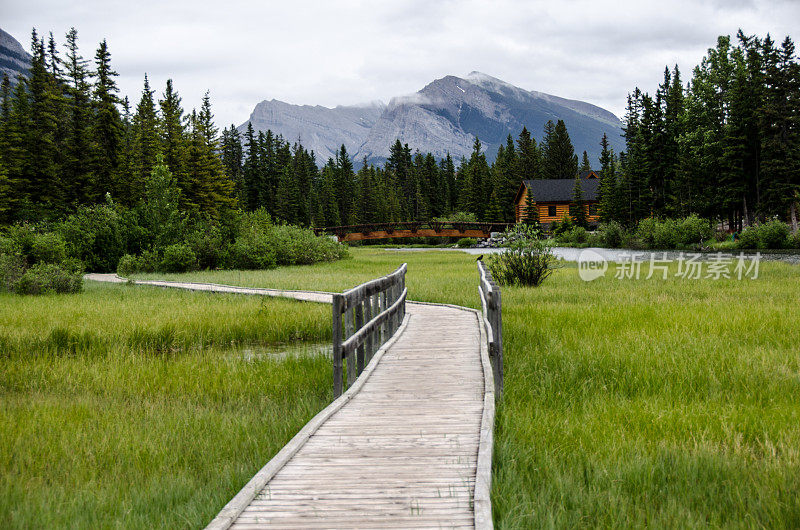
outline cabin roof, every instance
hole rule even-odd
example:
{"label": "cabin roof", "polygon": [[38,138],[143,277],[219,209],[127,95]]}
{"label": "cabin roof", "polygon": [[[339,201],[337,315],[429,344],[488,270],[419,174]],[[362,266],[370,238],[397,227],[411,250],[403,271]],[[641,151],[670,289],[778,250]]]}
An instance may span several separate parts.
{"label": "cabin roof", "polygon": [[[575,179],[539,179],[535,180],[527,180],[523,181],[524,186],[528,189],[530,194],[537,203],[548,202],[571,202],[573,191],[575,184]],[[600,179],[589,179],[581,178],[580,182],[584,201],[596,201],[598,198]],[[516,199],[519,200],[519,192]]]}

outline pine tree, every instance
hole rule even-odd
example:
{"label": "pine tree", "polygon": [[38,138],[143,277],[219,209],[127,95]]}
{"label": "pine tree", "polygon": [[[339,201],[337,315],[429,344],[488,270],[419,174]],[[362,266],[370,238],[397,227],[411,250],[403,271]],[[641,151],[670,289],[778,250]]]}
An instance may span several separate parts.
{"label": "pine tree", "polygon": [[95,194],[90,190],[95,180],[92,171],[92,165],[85,162],[96,158],[93,152],[95,145],[92,138],[92,129],[93,115],[88,67],[88,62],[80,55],[77,42],[78,34],[74,27],[66,35],[66,46],[65,65],[67,84],[66,114],[68,122],[64,153],[63,178],[71,196],[71,200],[79,204],[87,204]]}
{"label": "pine tree", "polygon": [[[580,172],[589,171],[593,170],[592,169],[587,152],[584,149],[582,157],[582,162],[580,168]],[[605,138],[605,134],[604,132],[604,136]]]}
{"label": "pine tree", "polygon": [[545,178],[558,179],[574,178],[578,171],[578,159],[576,155],[563,120],[558,120],[557,124],[551,128],[552,122],[547,123],[551,126],[546,127],[542,163],[542,173]]}
{"label": "pine tree", "polygon": [[535,202],[535,199],[529,189],[526,198],[525,212],[524,219],[524,223],[530,226],[536,227],[538,228],[540,224],[539,221],[539,215],[538,208]]}
{"label": "pine tree", "polygon": [[572,202],[570,205],[570,215],[577,226],[588,228],[588,218],[586,205],[583,198],[581,179],[576,176],[572,196]]}
{"label": "pine tree", "polygon": [[142,93],[133,118],[132,128],[134,139],[134,172],[128,176],[130,193],[133,198],[141,195],[144,185],[150,174],[160,152],[159,131],[159,124],[154,97],[154,92],[150,87],[148,76],[145,74]]}
{"label": "pine tree", "polygon": [[260,186],[259,169],[259,144],[256,139],[252,123],[248,121],[245,137],[245,156],[242,171],[242,200],[244,208],[249,211],[255,211],[260,205],[261,207],[259,193]]}
{"label": "pine tree", "polygon": [[26,101],[27,127],[20,131],[24,136],[23,150],[25,154],[25,161],[22,172],[24,198],[30,202],[38,217],[52,217],[64,211],[63,189],[58,177],[57,150],[58,117],[54,103],[53,84],[47,69],[44,40],[39,40],[35,30],[32,31],[32,56],[29,74],[23,85],[27,93]]}
{"label": "pine tree", "polygon": [[95,55],[95,81],[93,93],[94,118],[92,126],[92,138],[95,145],[94,154],[94,175],[93,198],[97,200],[109,192],[115,197],[120,187],[118,171],[120,160],[123,131],[122,121],[118,106],[120,101],[117,95],[118,89],[114,79],[118,74],[111,68],[110,57],[106,40],[102,40]]}
{"label": "pine tree", "polygon": [[192,197],[194,192],[191,188],[191,182],[187,181],[186,166],[187,144],[184,110],[181,105],[181,97],[174,89],[172,80],[168,78],[162,98],[159,102],[160,118],[158,125],[159,141],[159,152],[163,155],[164,161],[177,183],[182,192],[181,197],[183,209],[191,209],[195,206],[187,203],[188,198]]}
{"label": "pine tree", "polygon": [[789,212],[793,228],[797,229],[797,202],[800,189],[800,116],[800,68],[795,57],[795,47],[790,38],[786,37],[780,47],[768,47],[765,52],[765,78],[764,105],[761,113],[762,127],[762,155],[761,174],[763,183],[762,190],[765,210],[783,217]]}
{"label": "pine tree", "polygon": [[[524,126],[517,140],[517,160],[516,179],[518,183],[524,180],[531,180],[541,178],[541,155],[534,139]],[[553,122],[548,122],[551,126]],[[547,135],[547,129],[545,134]]]}

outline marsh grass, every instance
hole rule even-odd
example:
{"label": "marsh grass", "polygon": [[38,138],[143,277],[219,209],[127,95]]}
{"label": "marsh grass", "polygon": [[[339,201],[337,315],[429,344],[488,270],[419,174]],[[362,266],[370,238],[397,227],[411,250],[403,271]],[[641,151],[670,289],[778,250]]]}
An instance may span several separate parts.
{"label": "marsh grass", "polygon": [[[331,337],[329,306],[278,299],[183,292],[156,288],[87,283],[85,294],[32,297],[0,295],[0,335],[0,523],[4,528],[103,527],[148,528],[195,528],[204,526],[239,489],[317,412],[331,401],[330,360],[324,355],[265,355],[272,347],[282,352],[287,341],[327,341]],[[260,355],[241,355],[249,348],[256,348]]]}
{"label": "marsh grass", "polygon": [[[782,263],[762,263],[758,280],[639,280],[615,280],[613,264],[604,278],[588,283],[581,281],[573,264],[565,264],[539,288],[509,287],[503,289],[506,391],[497,416],[492,495],[495,521],[498,528],[581,527],[800,527],[800,268]],[[341,290],[391,270],[407,260],[410,298],[478,307],[474,257],[450,252],[392,252],[353,248],[353,259],[336,263],[263,272],[194,273],[192,279],[252,286]]]}

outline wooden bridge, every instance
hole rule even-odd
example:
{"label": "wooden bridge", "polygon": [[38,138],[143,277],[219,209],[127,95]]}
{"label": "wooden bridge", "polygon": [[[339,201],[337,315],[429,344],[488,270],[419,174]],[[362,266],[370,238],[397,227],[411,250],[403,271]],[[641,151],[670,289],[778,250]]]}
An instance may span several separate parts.
{"label": "wooden bridge", "polygon": [[477,238],[489,238],[492,232],[501,232],[513,225],[506,223],[460,222],[443,222],[430,221],[426,222],[412,222],[378,223],[317,228],[313,229],[317,235],[335,235],[340,242],[393,238],[432,237]]}
{"label": "wooden bridge", "polygon": [[[135,283],[213,292],[290,297],[307,301],[332,303],[334,328],[333,369],[336,399],[308,423],[220,512],[207,529],[313,528],[492,528],[490,485],[496,384],[502,384],[501,332],[499,291],[480,262],[477,286],[483,303],[483,313],[464,307],[405,302],[405,265],[389,275],[340,294],[244,288],[212,284],[142,281]],[[87,280],[126,281],[111,275],[87,275]]]}

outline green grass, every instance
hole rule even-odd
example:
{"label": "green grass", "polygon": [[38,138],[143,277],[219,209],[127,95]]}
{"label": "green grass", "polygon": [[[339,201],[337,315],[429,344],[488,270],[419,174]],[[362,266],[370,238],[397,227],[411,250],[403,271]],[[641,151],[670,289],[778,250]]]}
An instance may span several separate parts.
{"label": "green grass", "polygon": [[[499,528],[552,527],[800,527],[800,272],[798,267],[780,263],[763,263],[758,280],[615,280],[613,266],[605,278],[588,283],[581,281],[573,265],[560,269],[540,288],[509,288],[503,289],[506,390],[497,417],[492,495],[495,521]],[[270,271],[193,273],[180,278],[251,286],[342,290],[390,271],[403,261],[409,262],[408,283],[411,299],[478,306],[474,256],[451,252],[394,252],[354,248],[352,260]]]}
{"label": "green grass", "polygon": [[330,360],[322,355],[246,355],[242,351],[282,349],[281,343],[299,340],[315,343],[331,338],[329,306],[278,299],[183,292],[175,290],[87,283],[85,294],[32,297],[0,295],[0,527],[6,528],[111,528],[195,528],[204,526],[245,483],[317,412],[331,401]]}

